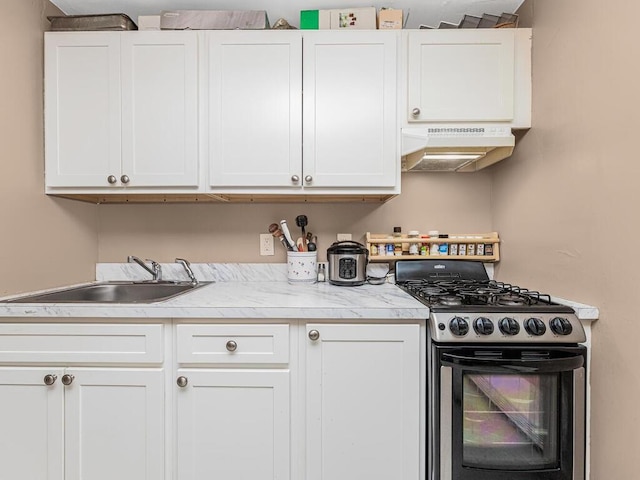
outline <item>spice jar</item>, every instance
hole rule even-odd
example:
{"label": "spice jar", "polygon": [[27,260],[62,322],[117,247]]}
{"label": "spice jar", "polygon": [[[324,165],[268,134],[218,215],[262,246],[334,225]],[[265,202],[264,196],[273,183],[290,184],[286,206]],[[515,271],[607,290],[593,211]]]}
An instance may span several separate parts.
{"label": "spice jar", "polygon": [[[437,241],[433,241],[430,245],[430,255],[436,256],[439,255],[439,244]],[[438,231],[432,230],[434,231],[429,231],[428,234],[431,239],[438,239],[439,237],[439,231]]]}
{"label": "spice jar", "polygon": [[[413,242],[409,243],[409,254],[412,255],[419,255],[420,251],[420,244],[416,242]],[[414,231],[409,231],[408,236],[409,239],[413,239],[416,240],[420,238],[420,235],[418,231],[412,230]]]}
{"label": "spice jar", "polygon": [[[422,243],[420,246],[420,254],[421,256],[425,256],[429,255],[430,251],[430,248],[429,243]],[[424,239],[428,239],[430,237],[427,235],[422,235],[421,237],[424,241]]]}
{"label": "spice jar", "polygon": [[[448,239],[448,234],[439,234],[440,243],[439,244],[439,255],[445,255],[445,256],[449,254],[449,245],[447,241]],[[444,239],[446,241],[441,241]]]}
{"label": "spice jar", "polygon": [[402,243],[397,243],[397,239],[401,238],[402,236],[401,231],[401,227],[394,227],[393,232],[394,242],[393,249],[395,256],[401,256],[402,254]]}

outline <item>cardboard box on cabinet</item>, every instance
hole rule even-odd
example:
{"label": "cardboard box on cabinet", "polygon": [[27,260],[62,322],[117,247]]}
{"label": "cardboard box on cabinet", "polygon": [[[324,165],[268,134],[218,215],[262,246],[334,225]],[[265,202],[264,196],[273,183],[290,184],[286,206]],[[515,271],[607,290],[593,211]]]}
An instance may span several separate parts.
{"label": "cardboard box on cabinet", "polygon": [[378,29],[402,29],[403,23],[403,11],[399,9],[381,9],[378,14]]}
{"label": "cardboard box on cabinet", "polygon": [[266,11],[244,11],[222,10],[176,10],[174,11],[162,11],[161,16],[161,28],[172,30],[233,30],[237,29],[244,30],[269,29],[269,23]]}
{"label": "cardboard box on cabinet", "polygon": [[365,7],[363,8],[353,8],[322,10],[307,10],[301,11],[300,18],[300,29],[376,29],[377,21],[375,7]]}

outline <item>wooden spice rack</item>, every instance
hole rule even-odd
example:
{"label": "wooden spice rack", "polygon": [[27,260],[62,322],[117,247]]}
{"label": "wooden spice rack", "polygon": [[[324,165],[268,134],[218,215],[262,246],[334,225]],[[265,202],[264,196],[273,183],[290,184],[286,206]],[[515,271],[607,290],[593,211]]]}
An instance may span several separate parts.
{"label": "wooden spice rack", "polygon": [[[377,234],[366,232],[366,246],[370,253],[369,257],[369,261],[374,262],[388,262],[398,260],[416,260],[434,258],[439,258],[451,260],[473,260],[485,262],[498,262],[500,257],[500,252],[499,248],[500,240],[497,232],[493,232],[480,234],[449,234],[449,238],[410,238],[405,234],[398,238],[388,234]],[[433,243],[446,243],[450,246],[453,244],[457,245],[458,251],[462,244],[467,252],[470,244],[474,245],[474,249],[477,249],[478,244],[482,244],[485,252],[491,250],[492,254],[476,255],[420,255],[410,255],[408,251],[410,243],[431,245]],[[396,244],[402,242],[402,255],[387,256],[372,254],[372,246],[377,246],[380,244]]]}

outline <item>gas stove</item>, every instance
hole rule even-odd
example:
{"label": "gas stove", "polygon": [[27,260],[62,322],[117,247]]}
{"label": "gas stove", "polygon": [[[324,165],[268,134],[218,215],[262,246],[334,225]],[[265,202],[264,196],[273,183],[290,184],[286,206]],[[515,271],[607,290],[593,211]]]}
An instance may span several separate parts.
{"label": "gas stove", "polygon": [[445,343],[555,343],[572,344],[586,341],[584,330],[572,308],[552,301],[550,295],[490,279],[482,262],[457,260],[426,259],[422,260],[401,260],[396,263],[396,285],[430,308],[430,332],[432,340]]}

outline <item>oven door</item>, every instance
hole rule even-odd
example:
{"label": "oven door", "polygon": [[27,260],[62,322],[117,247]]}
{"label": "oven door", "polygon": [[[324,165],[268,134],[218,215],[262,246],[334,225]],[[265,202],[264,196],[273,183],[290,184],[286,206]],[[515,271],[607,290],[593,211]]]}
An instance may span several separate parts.
{"label": "oven door", "polygon": [[436,466],[434,480],[584,480],[585,364],[585,351],[583,347],[532,348],[528,347],[479,347],[460,348],[435,346],[437,393],[432,398],[438,405],[432,419],[438,432],[431,438],[437,443],[439,451],[432,456]]}

